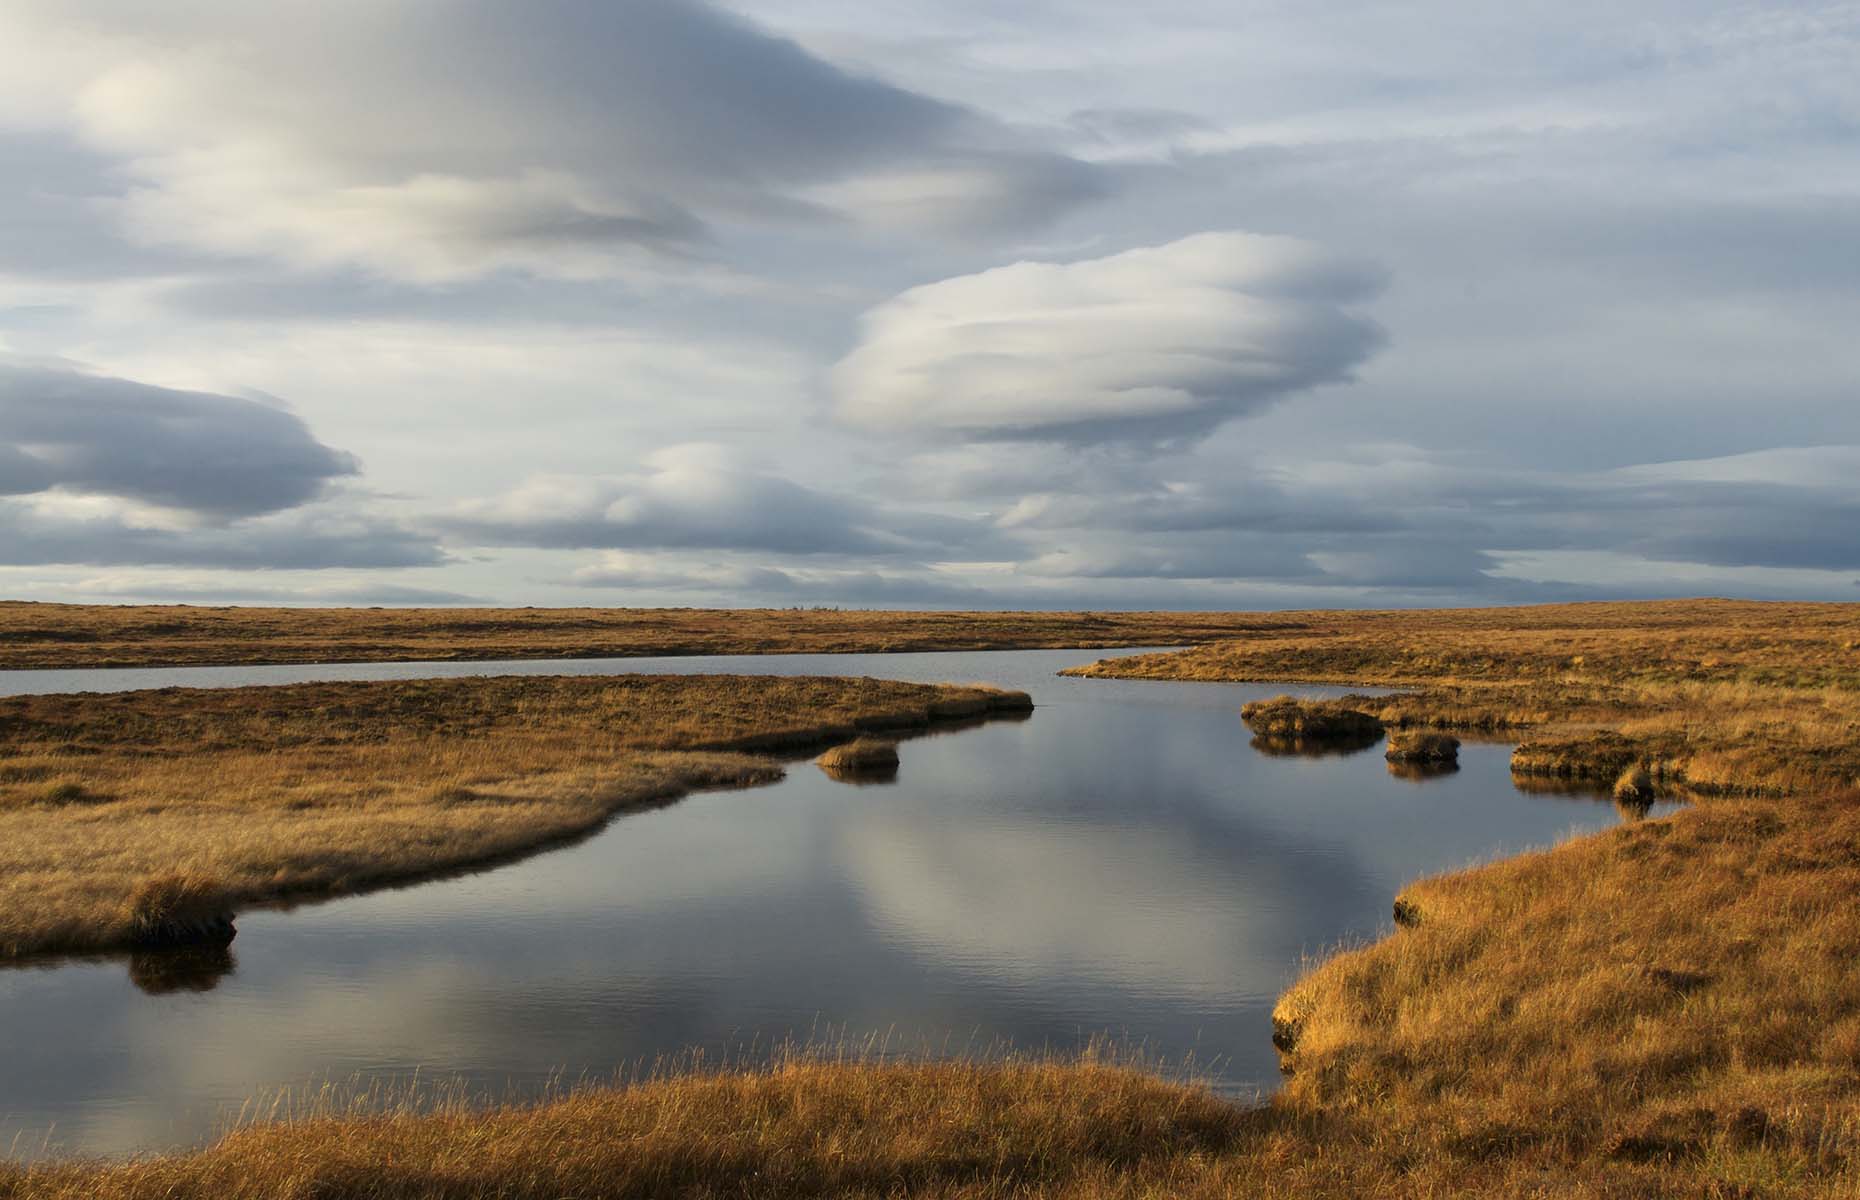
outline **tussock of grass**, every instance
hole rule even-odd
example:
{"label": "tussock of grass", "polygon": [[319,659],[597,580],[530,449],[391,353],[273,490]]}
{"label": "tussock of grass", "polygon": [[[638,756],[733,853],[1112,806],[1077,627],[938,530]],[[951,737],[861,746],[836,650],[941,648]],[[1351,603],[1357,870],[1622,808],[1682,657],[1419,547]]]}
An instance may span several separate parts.
{"label": "tussock of grass", "polygon": [[1264,737],[1316,742],[1331,740],[1352,741],[1381,735],[1383,722],[1356,706],[1365,698],[1351,697],[1335,700],[1304,700],[1286,694],[1266,700],[1247,702],[1241,709],[1242,720],[1257,734]]}
{"label": "tussock of grass", "polygon": [[1457,764],[1460,743],[1459,739],[1451,735],[1434,731],[1402,729],[1389,732],[1385,758],[1392,763],[1424,767]]}
{"label": "tussock of grass", "polygon": [[1568,738],[1536,739],[1520,744],[1513,752],[1510,767],[1513,775],[1607,784],[1652,752],[1647,744],[1610,730]]}
{"label": "tussock of grass", "polygon": [[127,941],[141,947],[158,947],[205,942],[228,942],[234,935],[232,908],[224,884],[201,873],[175,872],[144,880],[129,893],[119,919]]}
{"label": "tussock of grass", "polygon": [[1624,770],[1613,785],[1612,794],[1617,801],[1633,805],[1648,805],[1655,799],[1655,785],[1653,775],[1644,764],[1636,764]]}
{"label": "tussock of grass", "polygon": [[860,738],[855,741],[836,746],[821,754],[816,760],[819,765],[831,771],[857,771],[895,770],[899,763],[897,744],[893,741],[870,738]]}
{"label": "tussock of grass", "polygon": [[782,768],[764,755],[850,739],[868,718],[924,727],[938,704],[993,704],[992,692],[843,678],[614,676],[610,677],[510,677],[0,698],[0,916],[0,959],[44,952],[97,950],[218,935],[217,913],[284,897],[350,891],[493,862],[589,832],[617,811],[664,802],[693,788],[749,785],[777,778]]}

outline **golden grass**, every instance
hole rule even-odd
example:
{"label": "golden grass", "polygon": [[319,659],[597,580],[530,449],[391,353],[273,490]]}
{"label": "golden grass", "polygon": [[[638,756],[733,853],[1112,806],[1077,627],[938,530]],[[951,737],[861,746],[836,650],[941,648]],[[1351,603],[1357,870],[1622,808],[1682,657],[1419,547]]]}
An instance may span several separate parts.
{"label": "golden grass", "polygon": [[766,755],[848,739],[865,729],[906,730],[1015,701],[996,691],[847,679],[704,676],[510,677],[0,698],[0,958],[212,937],[229,908],[299,895],[349,891],[493,861],[589,831],[621,809],[668,800],[692,788],[744,785],[777,778],[782,768]]}
{"label": "golden grass", "polygon": [[1637,761],[1675,788],[1692,793],[1785,795],[1850,788],[1860,782],[1860,605],[1675,601],[1395,612],[1280,614],[1290,625],[1179,652],[1108,660],[1070,673],[1111,677],[1216,680],[1283,680],[1395,687],[1405,692],[1365,706],[1386,725],[1501,732],[1527,739],[1513,761],[1520,774],[1583,779],[1604,789]]}
{"label": "golden grass", "polygon": [[541,1106],[474,1111],[463,1107],[428,1115],[317,1116],[242,1129],[204,1152],[110,1167],[70,1164],[11,1170],[0,1165],[0,1198],[24,1200],[224,1200],[228,1197],[324,1198],[610,1198],[988,1196],[1072,1194],[1081,1188],[1123,1189],[1138,1180],[1164,1189],[1189,1166],[1232,1146],[1247,1117],[1199,1087],[1174,1085],[1115,1065],[1018,1062],[893,1065],[797,1059],[760,1072],[690,1074],[627,1088],[583,1090]]}
{"label": "golden grass", "polygon": [[1291,619],[1265,614],[1134,612],[884,612],[827,610],[571,609],[300,609],[184,606],[66,605],[0,601],[0,669],[263,663],[570,658],[756,653],[819,653],[1181,645],[1291,624]]}
{"label": "golden grass", "polygon": [[[1705,799],[1661,820],[1638,822],[1499,863],[1416,882],[1397,896],[1398,932],[1317,963],[1279,1002],[1274,1035],[1291,1073],[1278,1096],[1255,1107],[1225,1105],[1202,1089],[1098,1063],[786,1063],[769,1072],[687,1076],[520,1109],[316,1117],[241,1130],[204,1151],[120,1164],[0,1168],[0,1199],[262,1196],[433,1197],[1109,1197],[1854,1197],[1860,1190],[1860,793],[1827,786],[1852,773],[1859,612],[1834,606],[1578,606],[1464,614],[1370,614],[1310,636],[1283,635],[1133,664],[1137,675],[1384,682],[1416,690],[1373,714],[1393,728],[1523,728],[1545,738],[1535,758],[1548,777],[1588,775],[1603,747],[1622,769],[1682,780]],[[89,800],[46,810],[91,812]]]}
{"label": "golden grass", "polygon": [[819,765],[832,771],[861,771],[894,769],[900,764],[896,742],[886,739],[860,738],[831,748],[815,759]]}
{"label": "golden grass", "polygon": [[1420,729],[1400,729],[1389,732],[1385,756],[1391,763],[1423,765],[1457,763],[1460,741],[1451,735]]}
{"label": "golden grass", "polygon": [[1380,943],[1332,958],[1298,982],[1276,1007],[1275,1024],[1292,1073],[1277,1107],[1377,1127],[1450,1172],[1479,1173],[1485,1166],[1618,1174],[1632,1195],[1847,1195],[1860,1181],[1860,969],[1860,793],[1789,801],[1715,801],[1479,869],[1421,881],[1400,894],[1406,928]]}
{"label": "golden grass", "polygon": [[1241,709],[1242,720],[1257,734],[1266,737],[1320,740],[1336,738],[1352,740],[1368,735],[1380,735],[1383,727],[1379,719],[1361,710],[1360,704],[1375,702],[1362,697],[1348,697],[1336,700],[1301,700],[1289,695],[1281,695],[1267,700],[1246,702]]}

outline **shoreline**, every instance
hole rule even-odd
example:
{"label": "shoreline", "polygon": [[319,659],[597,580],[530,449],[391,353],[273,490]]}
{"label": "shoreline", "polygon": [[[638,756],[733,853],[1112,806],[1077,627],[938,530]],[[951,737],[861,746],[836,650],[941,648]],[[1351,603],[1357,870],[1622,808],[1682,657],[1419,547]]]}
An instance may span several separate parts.
{"label": "shoreline", "polygon": [[[502,676],[8,697],[0,700],[0,939],[0,965],[27,964],[52,956],[157,949],[127,923],[132,892],[175,878],[198,879],[200,892],[170,924],[228,921],[242,907],[295,905],[485,869],[586,838],[628,811],[662,805],[695,791],[757,786],[783,777],[783,761],[871,732],[905,737],[1028,712],[1027,695],[984,687],[816,677],[625,675],[619,676]],[[202,848],[198,827],[221,828],[237,817],[239,833]],[[694,703],[709,715],[692,727],[678,716]],[[176,738],[210,746],[171,753]],[[203,772],[225,796],[197,786]]]}
{"label": "shoreline", "polygon": [[[1575,655],[1553,631],[1554,663],[1541,672],[1528,644],[1485,645],[1453,629],[1324,644],[1321,653],[1437,652],[1432,677],[1409,669],[1354,674],[1360,683],[1420,690],[1384,698],[1388,727],[1466,728],[1511,738],[1609,727],[1607,705],[1634,748],[1668,747],[1685,770],[1771,789],[1759,795],[1707,794],[1675,813],[1410,882],[1389,900],[1409,917],[1383,938],[1324,956],[1282,993],[1271,1031],[1290,1073],[1274,1097],[1251,1104],[1210,1096],[1205,1087],[1149,1077],[1114,1079],[1092,1062],[1041,1065],[1042,1105],[1063,1107],[1083,1143],[1054,1143],[1051,1126],[994,1131],[996,1116],[1034,1104],[1013,1092],[1025,1065],[958,1062],[816,1064],[802,1069],[694,1075],[587,1094],[586,1154],[615,1137],[621,1109],[676,1126],[692,1093],[729,1097],[685,1133],[754,1147],[678,1179],[693,1195],[727,1194],[764,1179],[770,1195],[962,1194],[966,1196],[1345,1195],[1817,1196],[1860,1183],[1860,882],[1860,802],[1847,746],[1828,734],[1854,728],[1856,606],[1825,606],[1835,626],[1778,636],[1705,625],[1647,650],[1636,631],[1605,630]],[[555,1195],[579,1178],[585,1195],[653,1195],[652,1189],[553,1174],[547,1150],[578,1115],[548,1105],[467,1113],[358,1117],[241,1130],[201,1151],[125,1163],[0,1170],[3,1200],[85,1194],[209,1196],[213,1180],[287,1160],[325,1180],[394,1156],[405,1177],[373,1195],[409,1197],[450,1178],[448,1195]],[[1226,642],[1078,674],[1206,680],[1275,648]],[[499,1143],[527,1183],[491,1164],[449,1175],[459,1150]],[[1211,1118],[1219,1135],[1186,1146],[1162,1134],[1173,1112]],[[1149,1128],[1138,1147],[1105,1157],[1094,1150],[1116,1129]],[[1683,656],[1728,663],[1732,678],[1696,681]],[[601,1160],[603,1171],[660,1170],[646,1157]],[[1492,678],[1452,673],[1501,660]],[[986,1120],[974,1110],[977,1087],[993,1096]],[[815,1112],[799,1124],[780,1124],[774,1113]],[[978,1119],[995,1149],[978,1155]]]}

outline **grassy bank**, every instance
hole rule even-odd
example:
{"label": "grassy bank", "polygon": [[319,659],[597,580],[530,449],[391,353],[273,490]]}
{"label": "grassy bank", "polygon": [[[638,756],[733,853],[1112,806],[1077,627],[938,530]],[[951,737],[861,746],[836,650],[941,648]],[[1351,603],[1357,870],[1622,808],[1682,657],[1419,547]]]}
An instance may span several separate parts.
{"label": "grassy bank", "polygon": [[508,677],[0,698],[0,958],[146,944],[199,931],[241,905],[302,895],[349,891],[493,861],[589,831],[622,809],[667,801],[693,788],[744,785],[777,778],[782,768],[767,755],[851,740],[862,730],[905,730],[1025,701],[1024,695],[856,679],[709,676],[615,676],[607,677]]}
{"label": "grassy bank", "polygon": [[1287,624],[1297,618],[1266,614],[1122,612],[893,612],[818,610],[580,609],[308,609],[180,606],[66,605],[0,601],[0,669],[327,662],[580,658],[762,653],[823,653],[1150,646],[1189,644]]}
{"label": "grassy bank", "polygon": [[[1114,664],[1116,673],[1165,678],[1281,678],[1392,685],[1408,692],[1373,714],[1384,726],[1514,731],[1534,740],[1542,771],[1577,775],[1609,753],[1609,770],[1650,758],[1702,797],[1684,810],[1480,868],[1415,882],[1398,896],[1404,923],[1387,938],[1319,961],[1280,1000],[1272,1031],[1291,1074],[1269,1103],[1229,1106],[1200,1088],[1096,1063],[884,1064],[796,1062],[762,1073],[689,1076],[506,1110],[321,1116],[242,1130],[202,1151],[129,1163],[0,1168],[0,1197],[563,1197],[733,1196],[1144,1197],[1852,1197],[1860,1192],[1860,795],[1850,787],[1859,737],[1860,609],[1691,603],[1302,618],[1303,631],[1258,631],[1243,641]],[[1323,745],[1308,711],[1270,706],[1256,711],[1266,738]]]}
{"label": "grassy bank", "polygon": [[1079,668],[1075,674],[1111,677],[1207,680],[1286,680],[1399,688],[1401,696],[1355,703],[1385,724],[1499,733],[1522,740],[1513,765],[1525,776],[1611,787],[1625,769],[1641,763],[1667,788],[1694,794],[1797,795],[1843,789],[1860,784],[1860,606],[1685,601],[1348,614],[1285,614],[1297,627],[1262,631],[1176,653],[1128,657]]}

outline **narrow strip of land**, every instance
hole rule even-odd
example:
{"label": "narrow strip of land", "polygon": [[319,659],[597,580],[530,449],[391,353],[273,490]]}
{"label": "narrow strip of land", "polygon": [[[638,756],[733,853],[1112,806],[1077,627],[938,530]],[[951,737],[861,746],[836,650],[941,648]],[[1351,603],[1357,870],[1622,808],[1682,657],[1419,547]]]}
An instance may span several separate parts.
{"label": "narrow strip of land", "polygon": [[1294,623],[1296,615],[1145,612],[885,612],[833,610],[555,609],[315,609],[172,606],[84,606],[0,601],[0,669],[630,657],[768,653],[841,653],[1184,645]]}
{"label": "narrow strip of land", "polygon": [[1298,628],[1259,631],[1179,652],[1102,661],[1069,674],[1173,680],[1280,680],[1400,688],[1395,698],[1360,698],[1355,705],[1388,726],[1482,731],[1522,740],[1513,768],[1525,780],[1575,780],[1608,787],[1629,767],[1644,766],[1659,785],[1691,795],[1807,795],[1860,786],[1860,605],[1682,601],[1348,614],[1299,614]]}
{"label": "narrow strip of land", "polygon": [[711,676],[604,676],[596,677],[500,677],[0,698],[0,959],[210,936],[239,905],[302,895],[350,891],[486,863],[588,831],[619,810],[670,800],[691,789],[759,783],[781,775],[773,754],[850,739],[867,730],[906,730],[1027,702],[1025,694],[852,679]]}

